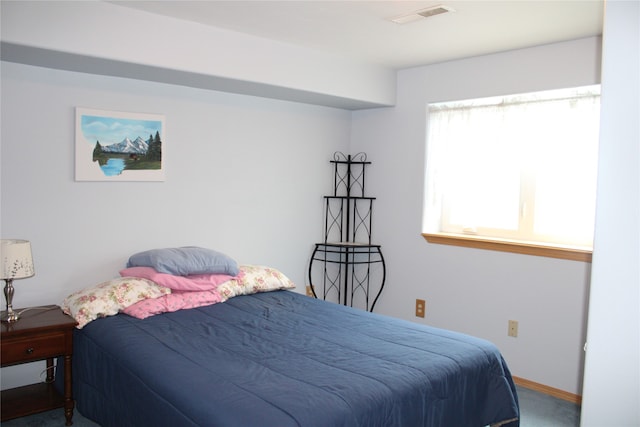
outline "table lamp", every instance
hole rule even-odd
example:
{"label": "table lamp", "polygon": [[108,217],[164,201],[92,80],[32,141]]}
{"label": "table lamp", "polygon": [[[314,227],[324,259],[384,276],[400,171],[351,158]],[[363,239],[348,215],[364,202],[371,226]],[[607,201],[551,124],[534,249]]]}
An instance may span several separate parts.
{"label": "table lamp", "polygon": [[4,294],[6,299],[6,311],[2,316],[1,321],[9,323],[16,322],[19,318],[19,314],[13,311],[12,302],[14,293],[13,280],[31,277],[35,274],[34,269],[30,242],[25,240],[7,239],[2,239],[0,242],[0,279],[5,280]]}

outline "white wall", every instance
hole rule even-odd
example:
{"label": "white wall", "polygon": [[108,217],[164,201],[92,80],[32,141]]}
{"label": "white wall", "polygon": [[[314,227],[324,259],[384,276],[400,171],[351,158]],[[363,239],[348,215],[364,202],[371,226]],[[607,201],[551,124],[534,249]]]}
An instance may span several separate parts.
{"label": "white wall", "polygon": [[[581,394],[590,264],[581,262],[430,244],[421,237],[427,103],[592,84],[600,82],[600,38],[590,38],[581,40],[403,70],[398,75],[397,107],[353,112],[352,152],[365,151],[373,163],[368,178],[372,195],[377,197],[374,219],[374,240],[382,244],[388,267],[388,284],[375,311],[415,321],[464,332],[491,340],[501,349],[514,375],[576,394]],[[415,298],[426,299],[426,317],[423,321],[414,316]],[[507,337],[507,324],[510,319],[519,321],[519,337]]]}
{"label": "white wall", "polygon": [[[350,137],[350,113],[344,110],[132,80],[76,73],[1,62],[1,193],[0,230],[2,238],[31,239],[36,272],[33,278],[16,281],[15,307],[57,303],[74,291],[116,276],[133,252],[159,247],[198,245],[223,251],[241,263],[270,265],[284,271],[304,293],[306,266],[313,244],[322,237],[322,196],[331,188],[332,178],[329,160],[335,150],[347,151]],[[166,157],[166,182],[74,182],[74,108],[78,106],[121,111],[159,113],[166,116],[166,136],[162,139]],[[2,388],[38,381],[41,368],[2,368]]]}
{"label": "white wall", "polygon": [[640,2],[608,1],[606,7],[603,48],[602,99],[597,212],[588,326],[588,341],[581,425],[585,427],[614,426],[619,427],[640,426],[640,140]]}
{"label": "white wall", "polygon": [[2,1],[0,5],[2,55],[4,60],[54,68],[162,82],[312,103],[343,108],[364,108],[372,106],[392,105],[395,98],[395,72],[390,69],[319,51],[150,13],[102,1]]}

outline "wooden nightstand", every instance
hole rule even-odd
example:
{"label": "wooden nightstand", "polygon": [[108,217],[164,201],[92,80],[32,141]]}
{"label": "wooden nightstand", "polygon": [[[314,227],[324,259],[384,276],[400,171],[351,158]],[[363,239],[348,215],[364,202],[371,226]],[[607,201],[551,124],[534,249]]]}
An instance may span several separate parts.
{"label": "wooden nightstand", "polygon": [[[1,391],[1,417],[2,421],[56,408],[64,407],[67,426],[72,425],[74,402],[72,395],[72,370],[71,366],[73,346],[73,330],[76,324],[75,320],[63,313],[58,305],[34,308],[23,312],[16,323],[1,323],[1,367],[42,360],[46,360],[47,373],[45,382]],[[64,356],[64,396],[59,395],[54,386],[53,359],[59,356]]]}

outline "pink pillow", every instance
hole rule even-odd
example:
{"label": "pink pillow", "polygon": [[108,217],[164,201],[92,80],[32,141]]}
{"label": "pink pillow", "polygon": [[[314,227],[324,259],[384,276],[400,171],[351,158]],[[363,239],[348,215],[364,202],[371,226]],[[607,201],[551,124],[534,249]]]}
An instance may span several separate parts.
{"label": "pink pillow", "polygon": [[131,267],[120,271],[120,275],[124,277],[134,277],[147,279],[152,281],[159,285],[170,288],[174,290],[195,291],[203,291],[217,288],[218,285],[234,278],[235,277],[223,274],[204,274],[184,276],[179,276],[157,272],[153,267]]}
{"label": "pink pillow", "polygon": [[167,312],[172,312],[183,309],[194,308],[221,302],[225,300],[216,290],[209,290],[207,291],[174,291],[173,293],[157,298],[144,299],[121,310],[122,312],[139,319],[144,319],[151,316]]}

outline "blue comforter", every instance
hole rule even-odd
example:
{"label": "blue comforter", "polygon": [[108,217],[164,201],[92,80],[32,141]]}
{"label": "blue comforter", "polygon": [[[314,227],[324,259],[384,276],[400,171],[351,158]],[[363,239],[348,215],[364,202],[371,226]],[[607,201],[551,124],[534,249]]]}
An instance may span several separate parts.
{"label": "blue comforter", "polygon": [[[141,321],[123,314],[94,321],[74,334],[74,394],[79,412],[104,426],[122,426],[319,427],[393,426],[402,427],[480,427],[515,419],[519,416],[516,391],[507,367],[495,346],[481,339],[362,311],[313,299],[288,290],[235,297],[220,304],[159,315]],[[510,421],[509,427],[518,426],[518,421]]]}

